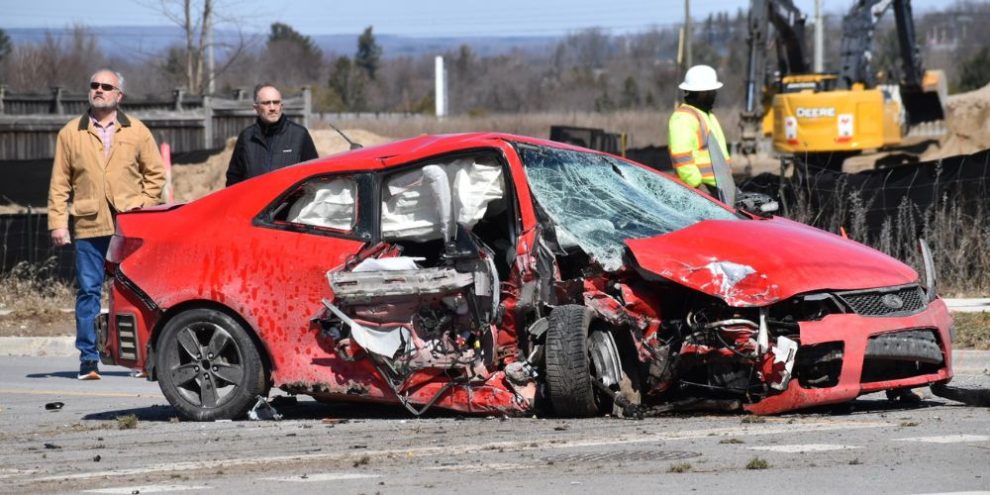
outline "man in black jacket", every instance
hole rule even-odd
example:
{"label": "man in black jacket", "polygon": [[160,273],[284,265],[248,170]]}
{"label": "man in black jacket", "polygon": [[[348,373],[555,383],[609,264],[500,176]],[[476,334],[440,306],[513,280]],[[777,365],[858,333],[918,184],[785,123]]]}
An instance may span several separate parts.
{"label": "man in black jacket", "polygon": [[306,128],[287,119],[282,112],[281,93],[272,84],[261,84],[254,89],[254,108],[258,116],[256,122],[242,131],[238,136],[226,175],[226,185],[230,186],[247,179],[284,167],[318,157],[314,143]]}

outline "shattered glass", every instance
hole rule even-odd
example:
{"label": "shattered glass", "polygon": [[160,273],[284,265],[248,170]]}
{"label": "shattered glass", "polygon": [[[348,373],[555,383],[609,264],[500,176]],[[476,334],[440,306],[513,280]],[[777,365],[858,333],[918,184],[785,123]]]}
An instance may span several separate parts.
{"label": "shattered glass", "polygon": [[647,238],[671,232],[708,219],[732,220],[738,218],[734,213],[667,178],[619,159],[597,154],[550,148],[520,145],[519,150],[533,196],[554,222],[561,247],[576,245],[593,257],[607,270],[617,270],[621,265],[625,239]]}

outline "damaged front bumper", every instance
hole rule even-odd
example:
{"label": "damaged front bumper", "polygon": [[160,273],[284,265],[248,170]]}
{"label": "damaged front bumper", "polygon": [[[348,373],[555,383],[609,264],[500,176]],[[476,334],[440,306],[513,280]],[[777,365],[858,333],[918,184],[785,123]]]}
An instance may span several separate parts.
{"label": "damaged front bumper", "polygon": [[950,334],[951,318],[943,301],[937,298],[924,311],[910,316],[887,318],[873,318],[850,314],[829,315],[821,320],[800,323],[800,345],[793,378],[782,392],[743,407],[755,414],[772,414],[803,408],[846,402],[864,394],[880,391],[925,386],[938,383],[947,383],[952,377],[952,363]]}

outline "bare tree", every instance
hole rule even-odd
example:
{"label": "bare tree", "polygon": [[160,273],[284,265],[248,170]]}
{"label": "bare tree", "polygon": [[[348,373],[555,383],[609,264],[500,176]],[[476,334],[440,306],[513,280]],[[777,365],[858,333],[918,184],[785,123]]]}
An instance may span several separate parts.
{"label": "bare tree", "polygon": [[57,86],[77,91],[81,90],[94,69],[106,64],[106,58],[99,48],[95,35],[84,26],[75,25],[62,37],[57,32],[46,31],[42,41],[35,43],[20,43],[13,46],[4,64],[3,83],[8,84],[11,90],[20,91],[38,91]]}
{"label": "bare tree", "polygon": [[[212,81],[232,64],[247,50],[247,44],[241,31],[237,29],[238,42],[231,44],[218,43],[214,40],[215,28],[221,22],[237,25],[237,19],[222,17],[217,13],[215,0],[159,0],[158,4],[148,6],[161,12],[163,16],[182,29],[185,38],[184,57],[185,72],[184,76],[186,89],[192,94],[203,94],[210,86]],[[214,48],[224,48],[227,52],[224,65],[212,72],[207,65],[210,53]]]}

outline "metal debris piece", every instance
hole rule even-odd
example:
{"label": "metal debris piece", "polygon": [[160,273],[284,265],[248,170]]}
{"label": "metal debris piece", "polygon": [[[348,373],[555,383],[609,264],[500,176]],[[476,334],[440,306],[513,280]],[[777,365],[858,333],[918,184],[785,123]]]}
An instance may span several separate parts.
{"label": "metal debris piece", "polygon": [[255,421],[268,421],[272,420],[276,421],[281,420],[283,416],[277,412],[275,408],[263,397],[259,395],[256,403],[248,413],[248,419]]}
{"label": "metal debris piece", "polygon": [[611,398],[624,418],[642,419],[644,414],[643,410],[637,405],[632,403],[622,395],[612,390],[600,380],[594,379],[591,382],[594,387]]}

